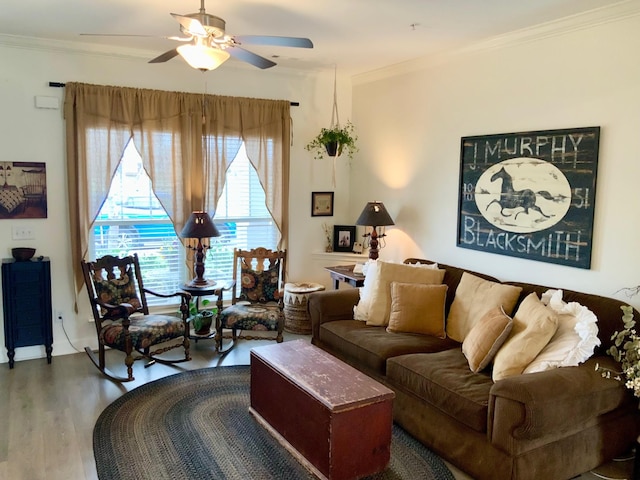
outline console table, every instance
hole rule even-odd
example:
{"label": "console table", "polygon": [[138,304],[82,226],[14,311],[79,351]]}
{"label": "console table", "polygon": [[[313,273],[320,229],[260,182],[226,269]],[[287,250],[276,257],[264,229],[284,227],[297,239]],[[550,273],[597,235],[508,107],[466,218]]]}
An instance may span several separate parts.
{"label": "console table", "polygon": [[354,287],[362,287],[364,284],[365,275],[353,272],[355,265],[349,265],[345,266],[340,266],[324,267],[329,272],[332,279],[333,279],[334,289],[338,289],[340,282],[345,282]]}
{"label": "console table", "polygon": [[17,261],[13,259],[2,259],[2,285],[4,316],[5,345],[8,352],[9,368],[14,368],[15,349],[19,347],[38,345],[44,345],[48,364],[52,359],[52,346],[53,345],[50,264],[48,257],[39,257],[39,259],[24,261]]}

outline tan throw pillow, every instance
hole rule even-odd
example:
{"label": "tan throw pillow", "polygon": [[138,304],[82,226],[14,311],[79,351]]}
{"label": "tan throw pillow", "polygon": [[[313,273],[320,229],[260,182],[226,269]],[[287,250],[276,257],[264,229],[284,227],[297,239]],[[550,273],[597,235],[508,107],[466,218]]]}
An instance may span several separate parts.
{"label": "tan throw pillow", "polygon": [[377,280],[373,286],[368,318],[367,325],[382,326],[388,325],[390,313],[391,301],[391,291],[390,286],[393,281],[397,281],[405,283],[436,284],[442,284],[445,272],[444,270],[426,268],[413,265],[393,263],[378,260],[378,269]]}
{"label": "tan throw pillow", "polygon": [[531,293],[521,303],[513,318],[513,328],[509,337],[495,355],[492,377],[494,382],[507,377],[522,374],[524,370],[549,342],[557,330],[558,320],[556,312],[546,306],[540,301],[535,293]]}
{"label": "tan throw pillow", "polygon": [[495,307],[486,313],[474,326],[464,340],[462,347],[462,351],[468,361],[470,369],[475,373],[481,371],[491,362],[498,350],[503,344],[508,337],[512,329],[513,321],[504,311],[501,307]]}
{"label": "tan throw pillow", "polygon": [[464,271],[456,291],[447,320],[446,334],[451,338],[462,343],[476,322],[480,320],[485,313],[493,308],[501,306],[506,314],[510,315],[520,295],[522,288],[486,280]]}
{"label": "tan throw pillow", "polygon": [[391,304],[389,324],[387,328],[388,332],[395,333],[402,332],[429,335],[445,339],[445,308],[447,285],[429,285],[391,282]]}

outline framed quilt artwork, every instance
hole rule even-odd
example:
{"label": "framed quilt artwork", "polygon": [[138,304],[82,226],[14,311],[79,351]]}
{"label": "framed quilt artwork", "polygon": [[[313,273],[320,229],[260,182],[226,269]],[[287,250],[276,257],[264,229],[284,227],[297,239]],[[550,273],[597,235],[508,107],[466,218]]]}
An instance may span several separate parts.
{"label": "framed quilt artwork", "polygon": [[44,162],[6,162],[0,162],[0,219],[41,218],[47,218],[47,199],[46,166]]}
{"label": "framed quilt artwork", "polygon": [[581,128],[463,137],[461,141],[461,157],[457,243],[459,247],[581,268],[590,269],[600,127]]}

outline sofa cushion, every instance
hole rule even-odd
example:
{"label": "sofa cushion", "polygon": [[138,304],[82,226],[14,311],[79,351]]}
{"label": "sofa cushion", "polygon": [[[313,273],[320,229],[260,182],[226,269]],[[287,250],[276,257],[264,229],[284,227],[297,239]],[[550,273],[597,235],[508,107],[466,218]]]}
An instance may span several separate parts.
{"label": "sofa cushion", "polygon": [[485,313],[493,308],[501,306],[507,315],[511,315],[513,309],[517,302],[522,288],[489,281],[466,272],[462,276],[456,291],[455,297],[447,319],[446,335],[459,342],[463,342],[473,325],[483,317]]}
{"label": "sofa cushion", "polygon": [[460,422],[478,432],[483,433],[487,431],[487,419],[489,395],[493,382],[487,373],[474,373],[469,369],[467,360],[459,348],[439,352],[426,354],[410,354],[390,358],[387,362],[387,381],[394,387],[410,392]]}
{"label": "sofa cushion", "polygon": [[386,360],[391,357],[408,353],[425,352],[435,352],[445,349],[459,347],[458,343],[445,339],[440,339],[436,337],[410,333],[388,333],[384,327],[369,326],[362,322],[355,320],[340,320],[323,323],[320,327],[320,341],[323,347],[336,354],[351,364],[357,365],[359,369],[364,369],[366,373],[372,373],[378,375],[384,375],[386,371]]}
{"label": "sofa cushion", "polygon": [[404,283],[437,284],[441,284],[445,274],[444,270],[429,268],[425,265],[421,266],[392,263],[378,260],[378,267],[377,280],[373,286],[372,299],[369,310],[367,325],[388,326],[391,304],[391,291],[390,286],[393,281],[400,281]]}
{"label": "sofa cushion", "polygon": [[462,345],[462,351],[468,361],[471,371],[478,372],[482,370],[491,362],[498,350],[507,339],[512,329],[513,323],[512,318],[505,314],[502,307],[495,307],[487,312],[480,321],[475,324],[465,339]]}
{"label": "sofa cushion", "polygon": [[396,333],[400,332],[430,335],[445,339],[445,304],[447,289],[447,285],[429,285],[391,282],[391,306],[389,324],[387,328],[388,332]]}
{"label": "sofa cushion", "polygon": [[553,310],[547,307],[540,301],[535,293],[531,293],[521,303],[513,318],[513,327],[509,337],[498,351],[494,359],[493,380],[497,381],[510,376],[522,374],[525,369],[548,343],[555,333],[557,329],[558,320],[557,315]]}

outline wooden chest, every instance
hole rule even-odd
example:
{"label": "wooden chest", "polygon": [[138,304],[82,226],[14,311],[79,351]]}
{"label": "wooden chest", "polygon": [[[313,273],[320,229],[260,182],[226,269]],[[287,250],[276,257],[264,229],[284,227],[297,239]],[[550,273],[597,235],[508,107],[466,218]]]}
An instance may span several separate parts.
{"label": "wooden chest", "polygon": [[392,402],[395,392],[304,340],[298,340],[251,349],[251,412],[281,443],[317,476],[335,480],[356,479],[384,470],[389,461],[392,425]]}

